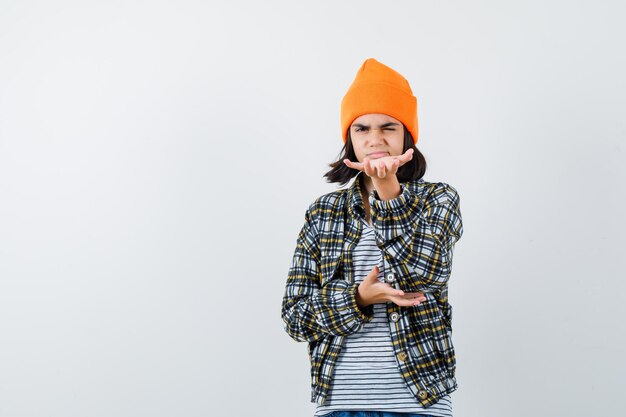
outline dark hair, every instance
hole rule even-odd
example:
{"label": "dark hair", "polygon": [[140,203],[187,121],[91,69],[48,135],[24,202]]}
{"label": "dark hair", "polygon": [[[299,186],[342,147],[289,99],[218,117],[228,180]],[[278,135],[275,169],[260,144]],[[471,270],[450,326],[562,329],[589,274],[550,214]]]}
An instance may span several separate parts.
{"label": "dark hair", "polygon": [[[347,159],[354,162],[359,162],[353,148],[350,133],[348,129],[346,142],[340,152],[339,159],[328,165],[332,168],[324,175],[330,183],[336,182],[344,185],[357,175],[359,171],[348,167],[342,160]],[[420,152],[414,144],[413,138],[410,132],[404,126],[404,135],[403,154],[410,148],[414,149],[412,160],[398,168],[397,176],[400,183],[422,178],[426,170],[427,166],[424,155]]]}

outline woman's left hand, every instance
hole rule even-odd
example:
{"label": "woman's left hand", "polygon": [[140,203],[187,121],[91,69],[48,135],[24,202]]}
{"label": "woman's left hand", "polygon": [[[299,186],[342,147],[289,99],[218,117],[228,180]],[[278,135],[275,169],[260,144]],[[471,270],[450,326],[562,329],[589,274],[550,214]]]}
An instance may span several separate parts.
{"label": "woman's left hand", "polygon": [[397,156],[387,156],[375,159],[364,158],[364,162],[353,162],[348,159],[344,159],[343,161],[348,167],[362,171],[363,171],[370,177],[377,179],[382,179],[397,175],[398,168],[411,160],[413,156],[413,149],[409,148],[404,154]]}

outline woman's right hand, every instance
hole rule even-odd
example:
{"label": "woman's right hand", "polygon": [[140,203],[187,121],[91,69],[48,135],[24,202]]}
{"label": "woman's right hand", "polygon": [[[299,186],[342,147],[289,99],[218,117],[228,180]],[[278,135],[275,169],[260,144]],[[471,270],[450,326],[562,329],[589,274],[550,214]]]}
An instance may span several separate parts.
{"label": "woman's right hand", "polygon": [[388,302],[393,302],[399,306],[415,306],[426,300],[425,295],[419,292],[411,293],[405,293],[404,291],[393,288],[389,283],[382,282],[378,280],[379,269],[377,265],[371,271],[358,286],[357,297],[357,304],[361,307],[365,307],[372,304]]}

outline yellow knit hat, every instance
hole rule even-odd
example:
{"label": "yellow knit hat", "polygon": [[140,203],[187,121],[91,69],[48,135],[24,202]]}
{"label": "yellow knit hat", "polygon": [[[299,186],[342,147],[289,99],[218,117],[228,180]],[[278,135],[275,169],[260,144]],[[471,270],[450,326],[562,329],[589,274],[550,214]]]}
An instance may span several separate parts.
{"label": "yellow knit hat", "polygon": [[415,145],[418,139],[417,100],[413,93],[407,80],[400,74],[391,68],[379,62],[373,58],[369,58],[362,65],[342,101],[341,106],[341,125],[344,144],[346,142],[348,129],[354,120],[361,115],[373,113],[379,113],[386,114],[401,121],[412,135]]}

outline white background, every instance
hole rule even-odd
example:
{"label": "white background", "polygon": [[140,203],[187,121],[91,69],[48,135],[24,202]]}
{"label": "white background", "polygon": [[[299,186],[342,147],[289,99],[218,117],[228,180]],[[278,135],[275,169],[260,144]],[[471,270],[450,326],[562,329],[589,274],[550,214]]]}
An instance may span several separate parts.
{"label": "white background", "polygon": [[456,246],[450,287],[459,389],[452,396],[455,417],[620,415],[621,395],[626,382],[624,276],[626,107],[624,6],[618,1],[327,1],[306,3],[294,1],[0,1],[0,417],[169,416],[313,416],[306,345],[292,341],[283,330],[280,309],[287,272],[306,208],[315,197],[338,188],[321,178],[340,151],[339,103],[363,61],[371,56],[405,75],[418,99],[419,143],[429,165],[425,180],[451,183],[460,194],[465,233]]}

